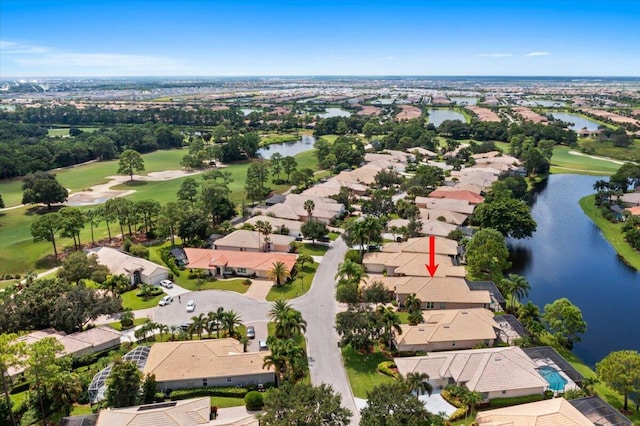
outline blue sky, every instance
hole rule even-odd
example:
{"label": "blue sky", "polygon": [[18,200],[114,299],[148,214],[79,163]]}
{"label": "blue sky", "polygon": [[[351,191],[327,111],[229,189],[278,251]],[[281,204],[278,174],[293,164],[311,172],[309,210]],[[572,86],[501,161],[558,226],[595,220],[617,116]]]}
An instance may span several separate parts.
{"label": "blue sky", "polygon": [[312,1],[184,0],[180,1],[100,0],[0,0],[0,78],[58,76],[189,76],[308,75],[515,75],[640,76],[640,0],[580,1],[493,0],[391,1]]}

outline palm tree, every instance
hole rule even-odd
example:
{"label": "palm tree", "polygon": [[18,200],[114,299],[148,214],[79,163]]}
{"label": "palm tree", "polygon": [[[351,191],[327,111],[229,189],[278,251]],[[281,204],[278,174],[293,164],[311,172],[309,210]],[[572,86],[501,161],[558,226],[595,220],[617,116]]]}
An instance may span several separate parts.
{"label": "palm tree", "polygon": [[470,410],[472,414],[478,404],[482,402],[483,400],[482,394],[478,392],[468,390],[467,388],[463,388],[464,390],[460,398],[462,403],[467,406],[467,411],[465,414],[465,423],[466,425],[467,416]]}
{"label": "palm tree", "polygon": [[217,334],[216,338],[219,339],[220,337],[220,328],[221,328],[226,314],[223,307],[219,307],[215,312],[208,312],[207,317],[208,321],[207,322],[207,330],[209,334],[215,328]]}
{"label": "palm tree", "polygon": [[591,376],[589,377],[585,377],[581,385],[581,390],[587,394],[587,395],[591,396],[595,394],[595,390],[594,386],[598,383],[600,383],[600,380],[595,376]]}
{"label": "palm tree", "polygon": [[405,298],[405,302],[404,305],[408,312],[419,311],[423,310],[422,309],[422,301],[418,298],[417,298],[415,293],[409,295]]}
{"label": "palm tree", "polygon": [[338,265],[338,271],[335,277],[337,280],[355,284],[358,288],[358,292],[360,283],[364,281],[364,279],[368,277],[363,267],[359,264],[347,258],[345,261]]}
{"label": "palm tree", "polygon": [[540,310],[538,306],[529,301],[527,303],[519,307],[518,314],[518,318],[523,325],[528,328],[533,322],[540,322]]}
{"label": "palm tree", "polygon": [[272,307],[268,313],[268,318],[276,322],[282,318],[287,311],[292,308],[286,300],[280,299],[273,302]]}
{"label": "palm tree", "polygon": [[101,288],[108,291],[115,297],[120,293],[124,293],[130,285],[130,280],[123,274],[118,275],[109,275],[105,281],[100,285]]}
{"label": "palm tree", "polygon": [[[272,233],[272,225],[267,221],[259,220],[255,222],[255,228],[259,233],[258,238],[259,236],[259,251],[267,251],[266,247],[268,239],[268,235]],[[263,248],[260,242],[260,236],[264,234],[264,243],[265,247]]]}
{"label": "palm tree", "polygon": [[237,340],[243,345],[243,352],[246,353],[247,351],[247,346],[249,342],[249,338],[245,335],[240,335]]}
{"label": "palm tree", "polygon": [[420,395],[428,394],[430,396],[433,390],[432,386],[429,382],[429,376],[425,373],[412,372],[403,377],[401,375],[401,381],[403,385],[407,387],[408,392],[412,393],[416,393]]}
{"label": "palm tree", "polygon": [[286,370],[287,364],[286,356],[278,344],[279,340],[268,337],[268,342],[270,350],[270,354],[264,357],[262,369],[273,368],[278,382],[282,377]]}
{"label": "palm tree", "polygon": [[599,194],[600,194],[605,191],[603,190],[609,189],[609,182],[608,182],[604,180],[597,180],[593,185],[593,189]]}
{"label": "palm tree", "polygon": [[275,285],[279,287],[283,285],[290,276],[290,273],[285,264],[281,261],[277,261],[273,263],[272,268],[268,272],[268,278],[274,281]]}
{"label": "palm tree", "polygon": [[315,205],[313,201],[309,199],[304,202],[304,208],[306,211],[308,215],[308,220],[309,222],[312,218],[313,212],[315,208]]}
{"label": "palm tree", "polygon": [[303,269],[305,264],[313,264],[314,260],[312,256],[304,254],[302,254],[297,256],[296,263],[296,268],[299,272],[301,277],[301,286],[304,291],[304,284]]}
{"label": "palm tree", "polygon": [[158,324],[158,326],[157,330],[159,331],[160,337],[160,341],[163,341],[163,336],[166,332],[168,334],[171,330],[171,329],[168,325],[164,324]]}
{"label": "palm tree", "polygon": [[516,301],[520,301],[522,299],[527,296],[531,288],[528,282],[525,277],[515,274],[509,274],[508,279],[511,283],[509,286],[509,291],[511,295],[511,300],[512,308],[515,309]]}
{"label": "palm tree", "polygon": [[391,307],[380,305],[377,310],[377,314],[378,313],[383,326],[383,334],[386,338],[387,346],[388,350],[392,350],[393,346],[393,342],[394,332],[398,334],[402,334],[402,330],[400,326],[400,319],[396,312]]}
{"label": "palm tree", "polygon": [[289,309],[280,320],[279,322],[276,322],[276,336],[282,338],[292,338],[300,335],[307,330],[306,329],[307,322],[303,318],[300,311],[293,309]]}
{"label": "palm tree", "polygon": [[240,314],[234,311],[235,310],[226,311],[223,319],[222,324],[224,329],[227,333],[230,338],[236,335],[236,328],[243,324],[240,318]]}
{"label": "palm tree", "polygon": [[368,216],[363,219],[352,222],[348,225],[343,235],[344,238],[348,245],[358,244],[360,247],[360,260],[362,261],[364,251],[369,243],[372,241],[381,241],[381,235],[384,229],[381,221],[374,217]]}
{"label": "palm tree", "polygon": [[199,339],[202,340],[202,336],[203,332],[208,325],[207,324],[207,318],[204,313],[200,313],[199,315],[191,317],[192,325],[195,332],[198,336]]}
{"label": "palm tree", "polygon": [[418,311],[415,310],[410,312],[409,313],[407,318],[411,326],[412,325],[416,325],[422,323],[424,320],[422,310],[418,310]]}

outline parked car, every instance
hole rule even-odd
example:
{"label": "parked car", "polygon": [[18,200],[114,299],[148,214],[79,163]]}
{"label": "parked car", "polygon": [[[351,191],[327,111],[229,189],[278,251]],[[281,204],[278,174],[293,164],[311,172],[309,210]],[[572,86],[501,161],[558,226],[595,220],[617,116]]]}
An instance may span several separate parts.
{"label": "parked car", "polygon": [[186,311],[189,312],[194,312],[195,310],[196,304],[195,306],[195,301],[191,300],[190,299],[187,303],[186,307]]}
{"label": "parked car", "polygon": [[181,323],[180,328],[185,331],[187,331],[192,324],[192,322],[190,321],[185,322]]}
{"label": "parked car", "polygon": [[160,282],[160,286],[164,287],[169,289],[173,287],[173,282],[170,280],[161,280]]}
{"label": "parked car", "polygon": [[165,295],[159,302],[159,306],[165,306],[171,304],[173,301],[173,297],[168,295]]}
{"label": "parked car", "polygon": [[259,340],[259,350],[262,351],[268,350],[268,348],[266,340]]}
{"label": "parked car", "polygon": [[254,326],[248,326],[246,330],[246,334],[247,338],[251,339],[255,339],[255,331]]}

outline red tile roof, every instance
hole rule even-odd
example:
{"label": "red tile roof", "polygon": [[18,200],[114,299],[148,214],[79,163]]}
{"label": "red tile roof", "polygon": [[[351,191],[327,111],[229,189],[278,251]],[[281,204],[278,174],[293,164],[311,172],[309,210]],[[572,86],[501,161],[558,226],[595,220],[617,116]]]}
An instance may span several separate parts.
{"label": "red tile roof", "polygon": [[471,204],[479,204],[485,201],[483,197],[473,192],[466,190],[441,190],[437,189],[429,194],[429,198],[435,198],[456,199],[468,201]]}
{"label": "red tile roof", "polygon": [[184,250],[189,261],[188,268],[210,269],[216,267],[226,266],[233,268],[245,268],[260,271],[266,271],[270,270],[275,262],[282,261],[290,272],[295,264],[297,258],[297,254],[291,254],[268,252],[245,252],[225,250],[219,250],[192,248],[185,248]]}

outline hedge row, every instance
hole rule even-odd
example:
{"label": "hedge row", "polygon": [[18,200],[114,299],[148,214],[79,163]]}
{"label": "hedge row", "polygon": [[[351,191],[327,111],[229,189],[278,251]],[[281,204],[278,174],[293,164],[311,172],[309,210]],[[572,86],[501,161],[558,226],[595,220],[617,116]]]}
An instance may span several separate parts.
{"label": "hedge row", "polygon": [[172,400],[179,400],[199,397],[210,396],[229,397],[244,398],[249,390],[245,388],[235,387],[216,387],[211,386],[207,387],[194,388],[182,389],[177,389],[172,391],[168,397]]}
{"label": "hedge row", "polygon": [[164,247],[159,250],[160,258],[169,268],[175,277],[180,276],[180,268],[176,265],[175,258],[170,254],[171,247]]}
{"label": "hedge row", "polygon": [[536,394],[523,396],[503,398],[494,398],[489,402],[489,406],[493,408],[497,408],[510,406],[539,401],[545,399],[544,395]]}

